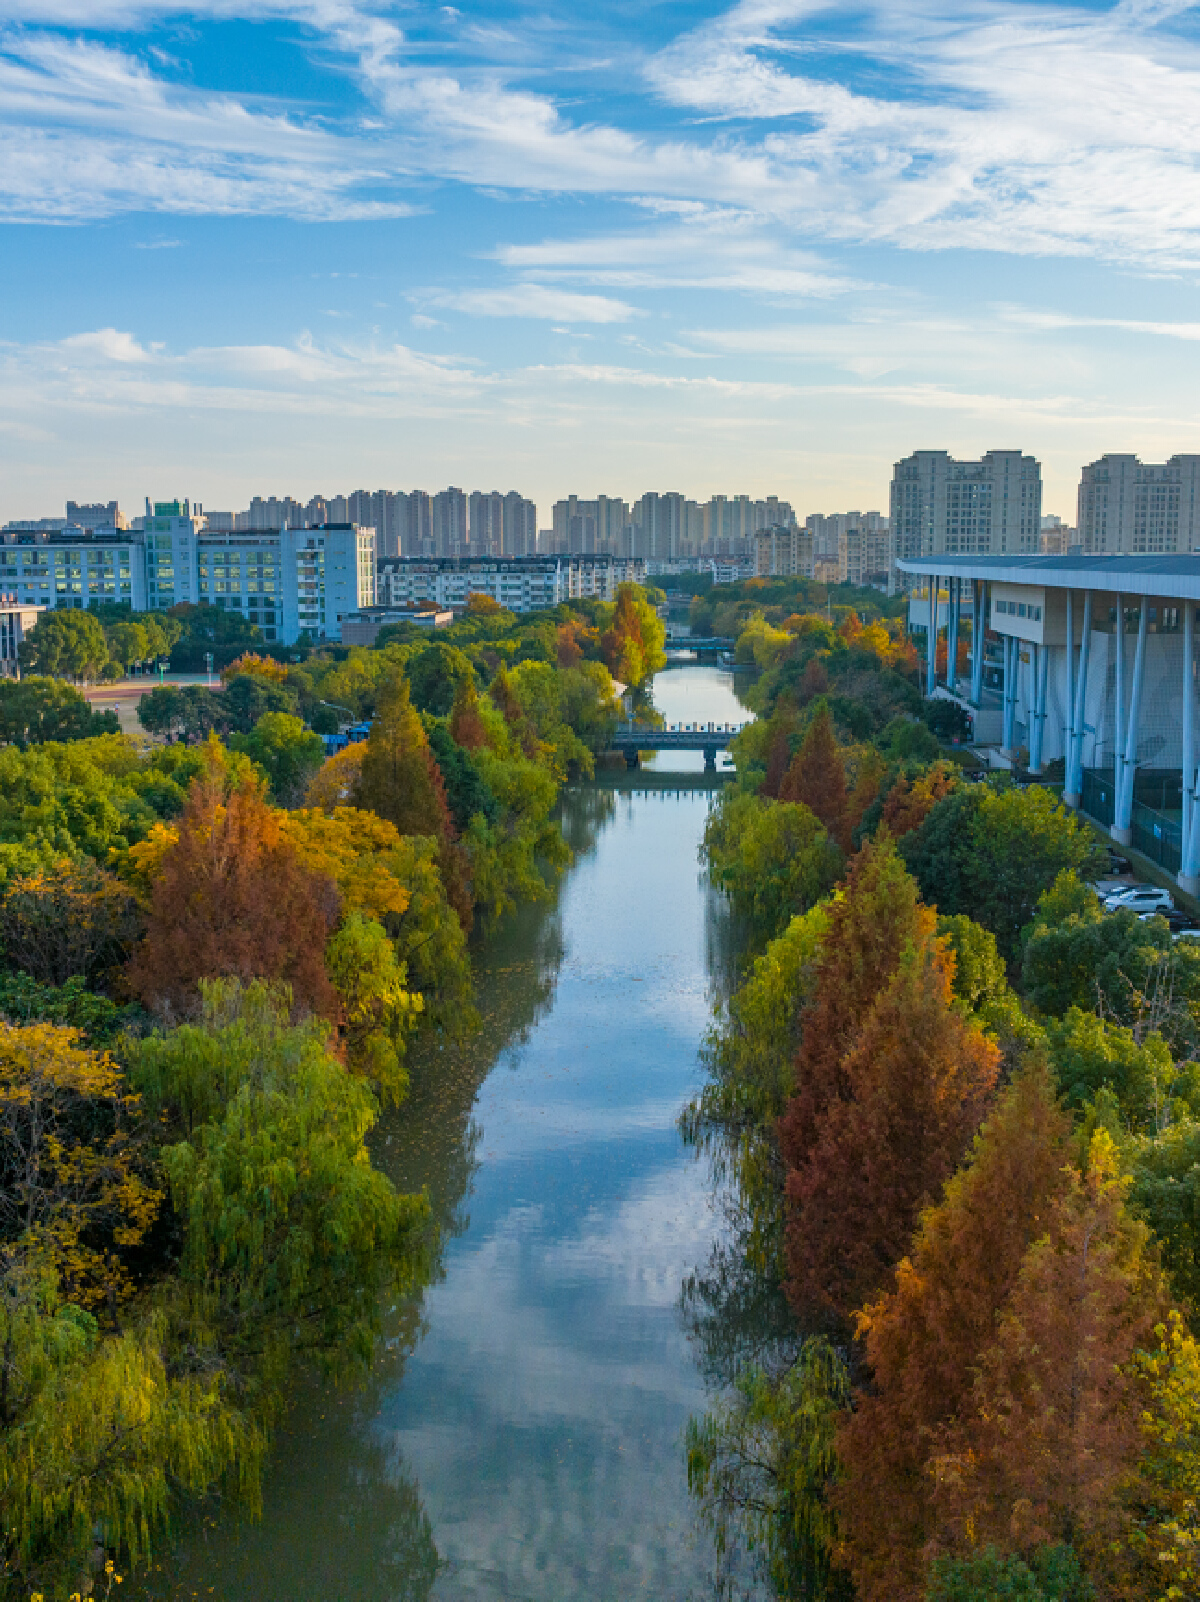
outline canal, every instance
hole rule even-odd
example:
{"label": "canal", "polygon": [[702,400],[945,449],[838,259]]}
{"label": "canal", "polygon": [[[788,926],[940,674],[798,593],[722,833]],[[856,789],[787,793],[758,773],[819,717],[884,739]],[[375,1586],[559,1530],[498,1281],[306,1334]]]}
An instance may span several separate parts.
{"label": "canal", "polygon": [[[700,768],[701,753],[658,756],[643,775],[602,777],[563,796],[563,828],[576,856],[551,901],[521,910],[483,943],[477,959],[482,1027],[464,1049],[425,1053],[414,1061],[411,1098],[376,1129],[374,1159],[403,1190],[427,1186],[440,1231],[439,1273],[418,1300],[388,1309],[379,1355],[365,1386],[343,1391],[314,1385],[297,1395],[271,1457],[261,1522],[239,1524],[227,1514],[196,1518],[171,1556],[131,1590],[141,1598],[216,1597],[228,1602],[442,1602],[651,1598],[660,1602],[712,1596],[713,1553],[688,1497],[681,1432],[707,1396],[680,1312],[681,1283],[707,1257],[721,1223],[707,1169],[682,1148],[676,1119],[702,1077],[697,1051],[710,1017],[714,969],[724,948],[721,905],[703,883],[697,853],[711,794],[694,771],[667,789],[661,771]],[[744,720],[728,672],[701,666],[670,669],[655,680],[654,701],[667,720]]]}

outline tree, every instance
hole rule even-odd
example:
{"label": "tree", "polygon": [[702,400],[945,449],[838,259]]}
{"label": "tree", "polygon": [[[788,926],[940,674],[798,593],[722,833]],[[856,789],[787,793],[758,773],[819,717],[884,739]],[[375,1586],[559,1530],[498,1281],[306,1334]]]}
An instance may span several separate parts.
{"label": "tree", "polygon": [[936,804],[919,828],[904,837],[900,849],[926,900],[948,914],[965,913],[992,930],[1008,963],[1015,964],[1019,957],[1021,931],[1032,918],[1039,899],[1064,869],[1086,876],[1098,867],[1102,852],[1090,831],[1076,820],[1051,792],[1040,786],[997,788],[977,785],[958,789]]}
{"label": "tree", "polygon": [[486,743],[487,738],[484,724],[479,711],[479,703],[473,675],[463,677],[458,681],[450,716],[449,730],[456,743],[466,751],[477,750]]}
{"label": "tree", "polygon": [[833,723],[827,704],[819,701],[815,706],[804,739],[779,788],[779,801],[806,805],[844,849],[847,842],[841,837],[846,804],[845,766],[833,731]]}
{"label": "tree", "polygon": [[705,848],[713,881],[729,894],[736,908],[750,920],[753,943],[761,948],[785,928],[792,918],[816,903],[837,882],[844,860],[838,847],[807,807],[779,802],[767,803],[730,788],[710,811],[705,830]]}
{"label": "tree", "polygon": [[234,734],[230,739],[230,748],[248,756],[266,772],[272,798],[282,806],[298,806],[325,760],[325,748],[320,736],[306,729],[301,719],[285,712],[268,712],[261,716],[249,735]]}
{"label": "tree", "polygon": [[23,748],[48,741],[67,741],[94,737],[106,733],[118,733],[118,718],[111,712],[95,713],[84,697],[73,687],[60,680],[30,675],[18,680],[0,679],[0,741]]}
{"label": "tree", "polygon": [[1000,1554],[993,1546],[964,1558],[939,1558],[932,1563],[925,1602],[1095,1602],[1095,1589],[1081,1570],[1076,1554],[1067,1546],[1041,1546],[1029,1554],[1029,1562],[1014,1554]]}
{"label": "tree", "polygon": [[398,1105],[407,1093],[408,1077],[403,1065],[407,1034],[414,1028],[422,998],[406,989],[406,973],[383,926],[356,911],[350,913],[327,944],[326,966],[341,1003],[340,1026],[349,1068],[375,1086],[383,1102]]}
{"label": "tree", "polygon": [[[999,1052],[952,1002],[953,957],[927,924],[923,938],[904,944],[895,970],[876,994],[837,1069],[841,1087],[814,1122],[808,1151],[800,1155],[790,1141],[783,1149],[790,1162],[786,1185],[788,1294],[798,1309],[829,1309],[843,1318],[878,1290],[906,1248],[922,1209],[935,1202],[974,1136],[996,1078]],[[835,909],[817,982],[824,983],[840,932]],[[805,1033],[815,1025],[819,999],[801,1024]],[[802,1084],[804,1052],[802,1045],[797,1083]]]}
{"label": "tree", "polygon": [[633,584],[621,584],[608,625],[601,637],[601,655],[613,677],[627,685],[639,685],[665,665],[665,629],[655,610]]}
{"label": "tree", "polygon": [[200,1003],[199,981],[219,977],[282,980],[291,986],[296,1004],[331,1018],[337,1004],[322,961],[326,940],[338,917],[338,894],[334,882],[303,867],[254,776],[231,777],[216,749],[210,752],[205,774],[194,783],[179,824],[178,841],[167,853],[153,892],[145,937],[128,967],[131,990],[152,1009],[175,1018],[191,1016]]}
{"label": "tree", "polygon": [[6,963],[43,984],[62,985],[75,975],[94,980],[125,961],[142,923],[133,896],[117,878],[91,861],[62,859],[53,867],[12,881],[0,906],[0,938]]}
{"label": "tree", "polygon": [[110,658],[103,628],[97,619],[89,612],[63,609],[44,612],[18,647],[22,672],[86,682],[97,679]]}
{"label": "tree", "polygon": [[454,825],[460,833],[465,832],[476,813],[492,825],[500,814],[496,797],[483,779],[468,750],[460,746],[445,725],[434,724],[429,731],[428,738],[444,784],[447,802]]}
{"label": "tree", "polygon": [[[75,1030],[44,1023],[17,1026],[0,1022],[0,1302],[30,1290],[29,1278],[44,1277],[77,1305],[115,1310],[116,1299],[128,1295],[133,1286],[123,1255],[142,1240],[157,1214],[161,1194],[145,1179],[144,1140],[137,1102],[108,1054],[80,1048]],[[15,1405],[10,1353],[0,1353],[0,1422],[10,1423]]]}
{"label": "tree", "polygon": [[1113,1554],[1129,1541],[1133,1526],[1124,1492],[1137,1472],[1143,1449],[1143,1399],[1132,1357],[1146,1345],[1165,1310],[1160,1276],[1147,1247],[1147,1231],[1125,1212],[1112,1141],[1102,1129],[1092,1137],[1086,1171],[1068,1170],[1066,1186],[1050,1207],[1044,1234],[1030,1245],[995,1331],[978,1356],[972,1402],[949,1427],[934,1459],[936,1504],[948,1527],[948,1542],[960,1548],[987,1541],[1003,1550],[1059,1542],[1074,1546],[1095,1578],[1111,1581],[1121,1572]]}
{"label": "tree", "polygon": [[464,680],[474,680],[474,675],[470,661],[461,650],[443,641],[435,641],[409,658],[406,669],[413,704],[419,711],[440,717],[449,715],[454,704],[459,686]]}
{"label": "tree", "polygon": [[309,783],[305,798],[307,806],[331,812],[335,807],[350,804],[357,793],[366,751],[366,743],[359,741],[350,744],[326,759]]}
{"label": "tree", "polygon": [[129,617],[106,626],[105,633],[109,655],[126,675],[133,663],[146,660],[152,654],[150,633],[140,620]]}
{"label": "tree", "polygon": [[397,673],[381,684],[355,799],[357,804],[392,822],[401,835],[425,835],[437,841],[439,866],[449,899],[466,929],[473,918],[466,857],[457,842],[441,776],[419,716],[410,700],[407,681]]}
{"label": "tree", "polygon": [[234,1362],[266,1346],[331,1362],[350,1357],[369,1361],[382,1293],[411,1289],[425,1262],[423,1239],[429,1207],[422,1196],[400,1196],[368,1159],[364,1142],[378,1112],[368,1086],[345,1070],[327,1050],[325,1027],[316,1021],[290,1025],[287,992],[226,981],[205,990],[199,1021],[144,1043],[131,1070],[151,1109],[162,1112],[182,1137],[162,1153],[176,1213],[186,1227],[181,1273],[184,1285],[210,1307],[223,1348]]}
{"label": "tree", "polygon": [[836,1444],[844,1475],[832,1499],[840,1522],[842,1555],[865,1602],[886,1597],[913,1602],[923,1594],[925,1550],[939,1528],[928,1464],[949,1425],[972,1405],[976,1357],[994,1338],[996,1316],[1011,1294],[1029,1246],[1044,1233],[1052,1202],[1064,1187],[1069,1124],[1057,1106],[1045,1065],[1035,1060],[1018,1073],[977,1136],[969,1162],[948,1182],[943,1199],[922,1217],[909,1257],[898,1263],[894,1286],[860,1314],[859,1330],[873,1382],[841,1421]]}
{"label": "tree", "polygon": [[364,755],[356,803],[391,821],[400,834],[426,835],[440,841],[451,837],[452,829],[443,782],[418,713],[411,704],[408,683],[397,674],[380,686],[376,712]]}
{"label": "tree", "polygon": [[467,611],[470,616],[492,617],[503,612],[503,607],[492,595],[482,592],[473,591],[468,594],[467,601]]}

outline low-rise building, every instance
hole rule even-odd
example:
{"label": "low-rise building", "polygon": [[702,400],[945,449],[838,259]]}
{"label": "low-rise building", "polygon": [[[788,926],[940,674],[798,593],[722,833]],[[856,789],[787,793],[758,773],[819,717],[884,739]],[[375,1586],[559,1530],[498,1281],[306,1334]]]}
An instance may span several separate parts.
{"label": "low-rise building", "polygon": [[455,620],[452,610],[413,606],[405,608],[375,607],[344,615],[341,622],[341,643],[348,646],[373,647],[381,630],[389,626],[407,622],[423,629],[431,631],[449,626]]}
{"label": "low-rise building", "polygon": [[85,533],[77,527],[61,524],[55,529],[34,530],[17,526],[0,529],[0,593],[12,596],[17,604],[28,607],[84,609],[103,604],[124,605],[137,612],[148,608],[145,546],[141,535],[112,528]]}
{"label": "low-rise building", "polygon": [[614,600],[620,582],[644,582],[647,564],[639,559],[560,554],[543,557],[511,558],[442,558],[385,560],[378,565],[378,604],[403,608],[419,602],[431,602],[440,607],[464,611],[471,594],[485,594],[507,610],[517,613],[550,609],[570,599]]}

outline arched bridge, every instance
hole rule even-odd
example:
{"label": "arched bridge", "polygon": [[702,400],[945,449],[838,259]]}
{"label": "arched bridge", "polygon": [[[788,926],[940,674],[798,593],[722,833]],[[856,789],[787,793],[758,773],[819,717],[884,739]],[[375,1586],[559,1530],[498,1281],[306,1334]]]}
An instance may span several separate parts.
{"label": "arched bridge", "polygon": [[638,769],[641,751],[700,751],[704,754],[706,771],[716,771],[716,752],[727,749],[730,740],[745,724],[709,722],[658,727],[624,724],[618,727],[609,748],[622,753],[630,770]]}
{"label": "arched bridge", "polygon": [[723,637],[704,637],[667,634],[664,644],[665,651],[690,651],[698,655],[717,654],[733,651],[736,642],[733,638]]}

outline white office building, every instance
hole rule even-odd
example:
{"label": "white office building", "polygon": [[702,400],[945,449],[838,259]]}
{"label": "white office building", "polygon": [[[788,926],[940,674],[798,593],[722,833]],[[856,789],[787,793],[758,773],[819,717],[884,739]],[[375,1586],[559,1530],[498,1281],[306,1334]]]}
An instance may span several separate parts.
{"label": "white office building", "polygon": [[84,609],[102,604],[124,605],[135,611],[148,609],[146,559],[142,534],[124,530],[100,528],[89,534],[60,523],[57,528],[35,531],[17,526],[0,530],[0,593],[13,597],[15,604],[27,607]]}
{"label": "white office building", "polygon": [[1078,538],[1085,554],[1168,554],[1200,551],[1200,455],[1176,455],[1161,465],[1141,463],[1135,455],[1109,454],[1083,468],[1078,496]]}
{"label": "white office building", "polygon": [[200,602],[238,613],[261,629],[265,642],[292,644],[303,634],[312,640],[339,640],[342,617],[375,604],[375,530],[348,524],[247,533],[206,533],[199,537],[197,556],[197,582]]}

